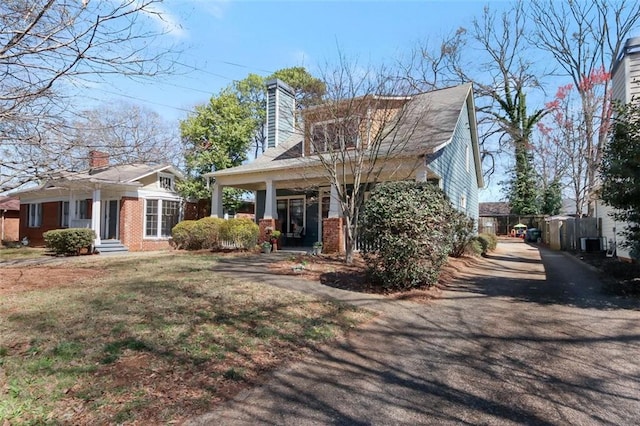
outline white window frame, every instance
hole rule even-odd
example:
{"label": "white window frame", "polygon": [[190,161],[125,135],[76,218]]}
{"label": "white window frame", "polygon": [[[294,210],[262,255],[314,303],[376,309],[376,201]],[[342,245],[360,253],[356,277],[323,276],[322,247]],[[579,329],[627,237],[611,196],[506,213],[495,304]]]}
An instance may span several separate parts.
{"label": "white window frame", "polygon": [[[84,220],[91,219],[91,215],[89,215],[89,206],[90,204],[88,199],[83,199],[79,200],[75,200],[75,218],[78,219]],[[82,210],[82,205],[86,206],[85,207],[84,212]]]}
{"label": "white window frame", "polygon": [[465,195],[461,195],[460,198],[460,208],[464,210],[466,210],[467,206],[467,200]]}
{"label": "white window frame", "polygon": [[42,226],[42,203],[28,203],[27,215],[28,227],[31,228],[38,228]]}
{"label": "white window frame", "polygon": [[[178,203],[178,222],[181,220],[183,212],[180,200],[176,199],[156,198],[144,198],[144,207],[143,228],[142,232],[143,239],[165,240],[171,237],[171,235],[162,236],[162,218],[163,204],[166,202],[174,202]],[[149,201],[156,201],[158,204],[156,219],[156,235],[147,235],[147,209]]]}
{"label": "white window frame", "polygon": [[[359,147],[361,142],[360,128],[361,122],[361,117],[357,116],[353,116],[349,117],[344,117],[321,121],[316,122],[311,124],[309,136],[310,152],[311,154],[319,153],[325,153],[329,152],[326,137],[323,143],[325,148],[321,151],[318,151],[313,141],[313,136],[315,128],[321,126],[325,129],[328,124],[337,124],[349,120],[356,120],[357,124],[357,130],[355,145],[347,147],[344,146],[344,134],[339,135],[340,146],[340,150],[350,149],[355,149]],[[344,129],[344,126],[339,128]]]}
{"label": "white window frame", "polygon": [[[159,189],[163,189],[169,191],[174,191],[175,183],[174,175],[165,173],[158,173],[158,176],[157,185]],[[163,180],[167,179],[170,182],[169,183],[168,187],[164,185],[163,186]]]}
{"label": "white window frame", "polygon": [[[69,227],[70,219],[70,202],[68,201],[61,201],[60,204],[60,226],[64,228],[68,228]],[[66,216],[65,213],[65,205],[66,207]]]}

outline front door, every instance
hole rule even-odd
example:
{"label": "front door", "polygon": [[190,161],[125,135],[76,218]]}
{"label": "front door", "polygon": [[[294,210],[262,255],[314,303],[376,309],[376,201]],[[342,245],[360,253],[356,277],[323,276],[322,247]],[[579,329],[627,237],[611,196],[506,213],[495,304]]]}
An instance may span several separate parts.
{"label": "front door", "polygon": [[102,206],[101,239],[118,239],[119,212],[119,200],[104,200]]}

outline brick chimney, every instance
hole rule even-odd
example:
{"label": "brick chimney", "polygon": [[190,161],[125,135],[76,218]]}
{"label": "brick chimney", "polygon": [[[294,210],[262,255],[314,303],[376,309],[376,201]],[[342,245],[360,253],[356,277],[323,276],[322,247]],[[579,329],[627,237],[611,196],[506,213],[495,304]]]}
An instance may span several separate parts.
{"label": "brick chimney", "polygon": [[101,151],[93,150],[89,152],[89,167],[92,169],[105,167],[109,166],[109,154]]}
{"label": "brick chimney", "polygon": [[278,79],[273,79],[266,82],[267,94],[266,134],[267,147],[271,148],[286,140],[294,132],[295,122],[295,102],[294,91],[289,85]]}

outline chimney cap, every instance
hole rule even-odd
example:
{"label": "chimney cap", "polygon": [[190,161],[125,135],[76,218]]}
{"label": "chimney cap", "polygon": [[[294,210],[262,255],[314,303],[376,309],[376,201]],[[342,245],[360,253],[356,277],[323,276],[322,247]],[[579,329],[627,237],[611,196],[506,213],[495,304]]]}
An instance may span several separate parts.
{"label": "chimney cap", "polygon": [[283,81],[279,79],[275,78],[274,79],[270,79],[265,82],[267,89],[268,90],[275,87],[276,89],[280,88],[287,92],[292,96],[295,96],[295,92],[293,88]]}

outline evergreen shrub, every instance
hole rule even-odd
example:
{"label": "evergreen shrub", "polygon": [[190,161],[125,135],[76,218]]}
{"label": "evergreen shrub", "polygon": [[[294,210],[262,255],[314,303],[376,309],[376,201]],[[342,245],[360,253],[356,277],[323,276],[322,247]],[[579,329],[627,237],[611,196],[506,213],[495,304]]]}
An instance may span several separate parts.
{"label": "evergreen shrub", "polygon": [[83,228],[68,228],[66,229],[51,230],[44,233],[43,236],[46,247],[52,250],[57,254],[66,255],[72,254],[79,255],[82,248],[90,248],[93,244],[96,237],[94,230]]}
{"label": "evergreen shrub", "polygon": [[363,257],[367,265],[370,277],[374,283],[388,290],[405,290],[422,286],[431,286],[437,283],[441,268],[445,264],[452,247],[452,236],[453,228],[450,220],[453,208],[444,193],[432,183],[407,181],[382,183],[375,187],[365,205],[362,223]]}

